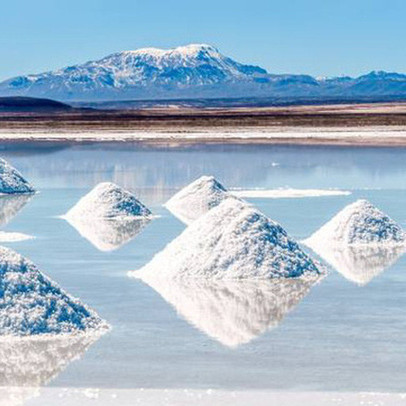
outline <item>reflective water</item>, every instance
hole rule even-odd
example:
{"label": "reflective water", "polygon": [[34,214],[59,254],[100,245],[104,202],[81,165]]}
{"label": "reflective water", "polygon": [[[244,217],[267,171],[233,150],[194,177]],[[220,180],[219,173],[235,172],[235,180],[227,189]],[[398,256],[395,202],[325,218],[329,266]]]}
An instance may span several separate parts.
{"label": "reflective water", "polygon": [[[0,385],[22,385],[31,379],[41,385],[78,387],[145,388],[206,388],[362,391],[404,391],[406,376],[406,257],[397,252],[337,252],[325,259],[337,268],[318,284],[229,283],[151,286],[126,276],[126,271],[139,268],[183,230],[184,225],[161,206],[177,189],[203,174],[212,174],[230,188],[277,188],[324,189],[337,188],[351,191],[351,195],[289,199],[248,199],[281,224],[298,240],[306,238],[345,205],[359,197],[368,199],[406,227],[406,149],[368,149],[266,146],[198,146],[174,149],[154,148],[128,144],[88,145],[16,144],[3,146],[1,156],[9,160],[41,191],[29,201],[14,204],[1,200],[0,205],[1,230],[32,234],[36,239],[6,244],[31,259],[48,275],[92,307],[113,326],[112,331],[94,342],[78,346],[71,350],[41,350],[42,358],[36,360],[38,367],[23,369],[21,365],[33,366],[30,354],[38,352],[36,347],[10,349],[0,342],[0,354],[5,354]],[[111,180],[131,189],[158,217],[139,228],[121,224],[100,224],[97,230],[86,224],[72,226],[59,217],[96,183],[104,180]],[[75,350],[79,359],[73,361]]]}

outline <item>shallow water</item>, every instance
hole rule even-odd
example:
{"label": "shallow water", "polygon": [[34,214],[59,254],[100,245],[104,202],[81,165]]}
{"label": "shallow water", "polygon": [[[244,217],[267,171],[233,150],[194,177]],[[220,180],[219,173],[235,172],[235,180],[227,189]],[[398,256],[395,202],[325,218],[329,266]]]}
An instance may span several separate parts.
{"label": "shallow water", "polygon": [[[81,360],[74,361],[75,345],[66,350],[52,349],[52,359],[46,360],[46,378],[39,382],[52,386],[122,388],[200,388],[341,391],[369,391],[400,392],[405,390],[406,370],[406,257],[398,253],[378,254],[371,260],[364,256],[344,255],[340,263],[346,265],[346,277],[334,270],[317,286],[285,288],[281,291],[267,285],[245,286],[195,286],[193,292],[183,286],[174,286],[161,293],[167,300],[151,287],[126,276],[127,271],[139,268],[183,230],[184,225],[161,206],[177,189],[203,174],[212,174],[229,188],[254,189],[258,188],[337,189],[350,191],[351,195],[275,199],[259,198],[248,199],[268,215],[282,224],[292,236],[300,240],[308,236],[345,205],[360,197],[368,198],[406,228],[406,149],[272,146],[198,146],[171,149],[144,147],[134,144],[91,144],[87,145],[15,144],[2,146],[2,156],[19,169],[40,191],[14,217],[6,215],[2,230],[35,235],[35,239],[5,244],[28,257],[65,289],[91,306],[112,325],[113,330],[95,342],[77,345],[76,351]],[[104,235],[82,227],[79,231],[59,217],[98,181],[110,180],[131,189],[158,217],[145,226],[133,239],[128,228],[101,225]],[[359,263],[376,271],[362,279],[363,286],[348,277],[348,267],[353,270]],[[14,366],[10,364],[6,384],[12,385]],[[66,357],[66,365],[55,364],[55,357]],[[25,348],[20,360],[29,359],[30,350]],[[20,385],[21,371],[15,371],[15,383]]]}

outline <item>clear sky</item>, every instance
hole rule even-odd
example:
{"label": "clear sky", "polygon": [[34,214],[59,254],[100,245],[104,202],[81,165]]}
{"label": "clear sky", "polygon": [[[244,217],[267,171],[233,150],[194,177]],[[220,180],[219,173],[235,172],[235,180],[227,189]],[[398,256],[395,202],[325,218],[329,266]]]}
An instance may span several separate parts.
{"label": "clear sky", "polygon": [[376,69],[406,72],[406,0],[203,0],[107,0],[2,0],[0,16],[0,79],[25,73],[34,73],[100,58],[113,52],[149,46],[170,47],[195,42],[211,44],[219,48],[221,52],[239,61],[260,65],[273,73],[306,73],[318,76],[326,76],[346,74],[355,75]]}

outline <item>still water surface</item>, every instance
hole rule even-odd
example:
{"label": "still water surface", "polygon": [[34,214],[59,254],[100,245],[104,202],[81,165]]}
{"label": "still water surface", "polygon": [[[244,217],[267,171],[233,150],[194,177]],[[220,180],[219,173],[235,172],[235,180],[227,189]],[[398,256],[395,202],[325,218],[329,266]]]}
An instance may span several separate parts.
{"label": "still water surface", "polygon": [[[173,286],[160,293],[138,280],[127,278],[126,271],[140,268],[184,229],[184,225],[163,208],[162,204],[178,189],[203,174],[214,174],[226,187],[247,189],[258,188],[342,189],[351,191],[352,195],[288,199],[248,199],[267,215],[281,223],[294,238],[301,240],[308,236],[345,205],[361,197],[369,199],[406,228],[406,149],[260,146],[198,146],[166,149],[127,144],[58,145],[48,144],[2,145],[1,156],[16,166],[40,191],[1,229],[35,235],[36,239],[5,244],[31,259],[42,270],[69,292],[91,306],[112,325],[113,329],[95,342],[79,344],[69,348],[55,346],[52,356],[64,358],[67,365],[53,362],[49,386],[128,388],[203,388],[344,391],[404,391],[406,379],[406,256],[391,252],[373,259],[373,263],[354,254],[341,259],[345,276],[332,268],[327,277],[315,286],[287,286],[282,289],[263,285]],[[105,235],[77,229],[58,217],[63,214],[96,183],[105,180],[113,181],[132,190],[158,216],[131,240],[131,233],[104,227]],[[360,265],[373,270],[365,277],[350,278]],[[12,367],[6,384],[14,383]],[[23,349],[24,354],[42,351],[37,349]],[[0,353],[11,353],[3,344]],[[70,362],[78,354],[82,359]]]}

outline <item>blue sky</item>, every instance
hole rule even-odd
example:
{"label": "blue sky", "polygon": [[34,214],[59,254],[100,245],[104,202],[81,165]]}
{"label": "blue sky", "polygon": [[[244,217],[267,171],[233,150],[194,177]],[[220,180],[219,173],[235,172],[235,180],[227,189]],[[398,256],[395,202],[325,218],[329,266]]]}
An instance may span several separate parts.
{"label": "blue sky", "polygon": [[406,0],[286,0],[282,1],[264,0],[249,1],[245,0],[168,0],[164,1],[148,0],[2,0],[0,19],[0,51],[1,55],[0,80],[20,74],[39,72],[102,57],[113,52],[147,46],[170,47],[195,42],[205,42],[216,46],[224,53],[239,61],[257,64],[274,73],[308,73],[316,76],[349,74],[356,75],[375,69],[406,72],[406,23]]}

